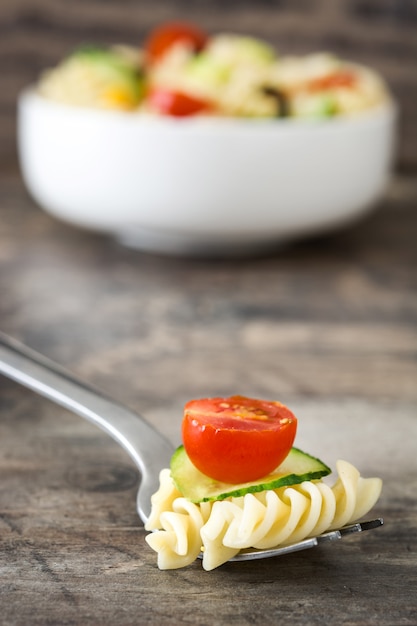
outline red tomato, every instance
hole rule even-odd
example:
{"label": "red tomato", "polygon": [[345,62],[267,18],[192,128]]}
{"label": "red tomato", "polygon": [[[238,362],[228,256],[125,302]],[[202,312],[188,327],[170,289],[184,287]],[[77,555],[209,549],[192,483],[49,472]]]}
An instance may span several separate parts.
{"label": "red tomato", "polygon": [[340,70],[340,71],[329,75],[322,78],[315,79],[309,82],[308,87],[309,91],[320,91],[337,87],[353,87],[357,80],[357,76],[351,71],[347,70]]}
{"label": "red tomato", "polygon": [[183,22],[167,23],[154,29],[151,33],[146,42],[144,47],[148,58],[151,62],[157,60],[165,54],[171,46],[179,42],[185,42],[196,52],[200,51],[205,45],[208,39],[208,35],[197,27],[191,24]]}
{"label": "red tomato", "polygon": [[297,427],[297,420],[290,410],[280,403],[247,398],[242,396],[233,396],[228,398],[213,398],[190,401],[185,405],[182,432],[184,447],[192,463],[204,474],[218,481],[235,484],[253,481],[265,476],[281,464],[288,454],[294,441]]}
{"label": "red tomato", "polygon": [[209,102],[187,94],[177,91],[172,91],[168,89],[155,87],[148,95],[148,103],[153,110],[163,115],[167,115],[177,117],[182,117],[191,116],[205,111],[209,111],[211,107]]}

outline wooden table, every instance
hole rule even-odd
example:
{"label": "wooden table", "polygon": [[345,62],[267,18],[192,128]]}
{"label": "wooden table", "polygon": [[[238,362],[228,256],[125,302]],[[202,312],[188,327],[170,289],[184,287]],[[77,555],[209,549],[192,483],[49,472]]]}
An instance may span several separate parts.
{"label": "wooden table", "polygon": [[45,214],[27,197],[17,171],[12,167],[1,172],[0,199],[1,221],[0,249],[2,282],[0,305],[1,329],[49,356],[142,414],[177,445],[183,402],[193,397],[239,393],[282,400],[299,416],[298,445],[333,465],[338,457],[354,462],[365,476],[380,475],[384,481],[383,493],[371,516],[383,516],[384,527],[329,545],[270,560],[224,566],[209,573],[202,570],[200,561],[185,569],[159,572],[134,507],[139,478],[128,456],[97,428],[7,379],[1,378],[0,457],[0,623],[9,625],[48,624],[83,624],[244,625],[248,624],[417,625],[416,535],[417,439],[416,402],[416,277],[417,184],[408,178],[396,179],[381,207],[362,222],[332,236],[283,248],[263,258],[215,261],[172,258],[125,249],[111,240],[62,225]]}

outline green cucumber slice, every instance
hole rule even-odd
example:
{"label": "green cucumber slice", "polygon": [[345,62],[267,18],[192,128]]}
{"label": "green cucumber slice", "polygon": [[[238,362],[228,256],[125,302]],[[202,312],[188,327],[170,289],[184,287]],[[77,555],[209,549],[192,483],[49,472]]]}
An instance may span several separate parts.
{"label": "green cucumber slice", "polygon": [[237,497],[252,493],[298,484],[307,480],[316,480],[331,473],[331,469],[318,459],[296,448],[292,448],[284,462],[270,474],[256,481],[236,485],[219,482],[203,474],[193,465],[186,452],[184,446],[180,446],[174,453],[171,459],[171,476],[177,488],[185,498],[195,503],[220,500],[230,497]]}

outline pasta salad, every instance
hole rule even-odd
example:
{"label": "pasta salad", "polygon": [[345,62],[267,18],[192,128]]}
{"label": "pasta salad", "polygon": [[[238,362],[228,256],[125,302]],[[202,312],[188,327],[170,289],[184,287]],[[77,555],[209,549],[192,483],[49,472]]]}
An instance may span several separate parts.
{"label": "pasta salad", "polygon": [[387,87],[381,77],[370,68],[345,61],[330,53],[318,52],[302,56],[286,56],[278,54],[270,44],[258,38],[230,33],[221,33],[211,36],[192,24],[182,23],[167,23],[153,30],[140,48],[123,45],[107,47],[85,46],[76,50],[55,67],[45,72],[38,82],[38,93],[52,100],[76,106],[129,111],[158,116],[186,117],[203,115],[239,118],[326,118],[335,116],[356,114],[382,104],[389,98]]}
{"label": "pasta salad", "polygon": [[[152,531],[146,538],[147,543],[157,553],[158,567],[163,570],[183,567],[192,563],[202,553],[202,568],[209,571],[225,563],[246,548],[267,549],[291,544],[349,524],[360,519],[375,505],[381,492],[383,482],[378,478],[363,478],[353,465],[343,459],[336,462],[337,478],[331,486],[322,479],[332,471],[325,464],[292,446],[297,428],[296,417],[281,403],[263,401],[237,396],[192,401],[186,405],[182,427],[184,446],[180,446],[173,456],[170,469],[164,468],[160,474],[160,487],[152,498],[152,511],[144,529]],[[195,464],[205,468],[204,474]],[[282,460],[274,466],[276,458]]]}

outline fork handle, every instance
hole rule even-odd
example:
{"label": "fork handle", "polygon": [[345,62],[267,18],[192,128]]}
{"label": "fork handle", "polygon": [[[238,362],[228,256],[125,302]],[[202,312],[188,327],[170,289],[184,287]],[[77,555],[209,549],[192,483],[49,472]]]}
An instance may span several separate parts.
{"label": "fork handle", "polygon": [[106,432],[127,451],[140,471],[142,477],[141,486],[141,497],[138,501],[138,513],[144,522],[148,519],[150,511],[150,497],[158,488],[159,471],[164,467],[168,467],[173,447],[168,441],[140,416],[112,400],[67,372],[59,365],[2,333],[0,333],[0,373],[90,421]]}

